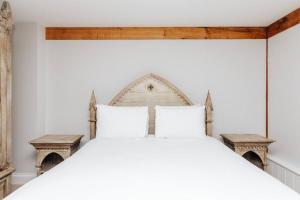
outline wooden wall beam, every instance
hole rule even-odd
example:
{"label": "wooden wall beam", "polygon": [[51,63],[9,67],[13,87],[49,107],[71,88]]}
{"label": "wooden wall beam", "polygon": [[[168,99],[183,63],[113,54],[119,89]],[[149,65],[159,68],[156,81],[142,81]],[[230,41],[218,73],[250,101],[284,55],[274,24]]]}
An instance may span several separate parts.
{"label": "wooden wall beam", "polygon": [[300,23],[300,7],[294,11],[266,27],[46,27],[46,40],[128,40],[171,39],[264,39],[269,38],[287,29]]}
{"label": "wooden wall beam", "polygon": [[266,106],[265,110],[266,108],[265,124],[266,122],[265,133],[265,137],[268,138],[269,136],[269,48],[269,41],[270,40],[266,39],[266,50],[265,55],[266,53],[266,60],[265,58],[266,64],[266,69],[265,74],[266,82],[265,89],[266,93],[265,94]]}
{"label": "wooden wall beam", "polygon": [[93,27],[46,27],[46,40],[121,40],[166,39],[266,39],[266,29],[263,27],[115,27],[111,28]]}
{"label": "wooden wall beam", "polygon": [[294,11],[278,20],[267,27],[267,37],[269,38],[287,29],[300,23],[300,8],[299,8]]}

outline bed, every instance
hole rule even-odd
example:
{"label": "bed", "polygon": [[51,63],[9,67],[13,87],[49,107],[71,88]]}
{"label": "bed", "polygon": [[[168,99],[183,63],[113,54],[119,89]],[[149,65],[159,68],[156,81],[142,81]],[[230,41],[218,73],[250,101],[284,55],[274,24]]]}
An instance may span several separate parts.
{"label": "bed", "polygon": [[191,101],[179,90],[172,84],[158,76],[151,74],[145,76],[131,84],[123,90],[111,101],[110,105],[122,106],[149,105],[149,136],[144,138],[107,138],[95,139],[97,131],[97,114],[96,99],[93,93],[89,106],[90,116],[90,133],[92,140],[82,147],[77,153],[49,171],[29,182],[7,197],[6,200],[38,200],[69,199],[76,200],[83,199],[87,200],[94,199],[117,200],[121,199],[136,200],[170,199],[175,200],[197,200],[201,199],[210,200],[222,199],[245,200],[261,199],[280,200],[284,199],[295,200],[300,199],[298,194],[246,160],[233,152],[218,140],[212,137],[212,103],[209,93],[205,102],[206,111],[206,137],[200,138],[154,138],[154,106],[158,104],[163,105],[192,105]]}

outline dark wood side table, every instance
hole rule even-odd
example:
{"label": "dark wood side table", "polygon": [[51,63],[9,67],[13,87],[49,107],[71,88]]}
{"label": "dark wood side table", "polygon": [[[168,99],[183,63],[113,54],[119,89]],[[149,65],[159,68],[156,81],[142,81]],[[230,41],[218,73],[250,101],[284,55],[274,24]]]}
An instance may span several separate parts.
{"label": "dark wood side table", "polygon": [[258,167],[264,170],[266,165],[267,165],[267,158],[268,146],[275,141],[256,134],[221,134],[222,137],[224,141],[224,144],[240,155],[247,159],[249,161],[256,165]]}
{"label": "dark wood side table", "polygon": [[81,139],[84,135],[46,135],[39,138],[33,140],[28,143],[32,144],[36,149],[37,153],[36,161],[37,175],[39,175],[50,169],[64,160],[69,157],[75,152],[78,150],[80,143]]}

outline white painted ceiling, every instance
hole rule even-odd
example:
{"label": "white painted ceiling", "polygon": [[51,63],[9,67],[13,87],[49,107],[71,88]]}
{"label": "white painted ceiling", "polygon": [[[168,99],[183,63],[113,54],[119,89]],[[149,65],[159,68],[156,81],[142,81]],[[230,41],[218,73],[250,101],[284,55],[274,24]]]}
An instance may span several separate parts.
{"label": "white painted ceiling", "polygon": [[9,0],[13,10],[15,22],[34,22],[49,26],[149,26],[266,26],[283,16],[300,7],[300,0]]}

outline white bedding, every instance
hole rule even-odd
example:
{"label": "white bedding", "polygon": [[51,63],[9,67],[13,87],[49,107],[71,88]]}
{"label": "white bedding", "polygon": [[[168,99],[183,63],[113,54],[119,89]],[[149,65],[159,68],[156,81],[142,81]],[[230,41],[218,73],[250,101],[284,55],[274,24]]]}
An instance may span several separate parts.
{"label": "white bedding", "polygon": [[300,200],[299,195],[272,177],[233,152],[216,139],[207,137],[199,139],[166,139],[152,138],[130,139],[113,139],[103,138],[91,141],[71,157],[51,170],[26,184],[7,197],[6,200],[80,200],[188,200],[219,200],[223,199],[238,200],[286,200]]}

